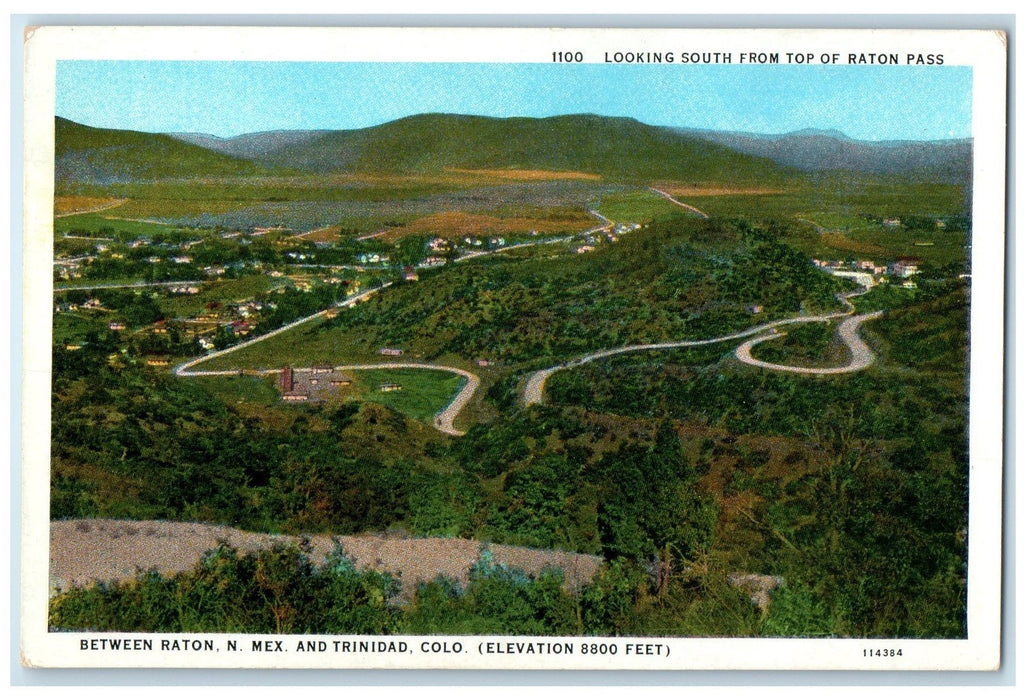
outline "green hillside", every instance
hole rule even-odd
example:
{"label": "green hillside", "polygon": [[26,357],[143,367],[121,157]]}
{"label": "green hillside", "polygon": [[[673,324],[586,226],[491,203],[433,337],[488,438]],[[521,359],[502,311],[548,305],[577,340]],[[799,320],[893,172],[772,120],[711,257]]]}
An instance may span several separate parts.
{"label": "green hillside", "polygon": [[658,127],[648,126],[633,119],[582,115],[572,115],[547,118],[493,118],[473,116],[428,114],[412,116],[368,129],[327,133],[272,156],[275,164],[316,171],[352,170],[370,172],[428,172],[454,168],[499,168],[585,171],[617,179],[686,178],[690,180],[736,181],[778,180],[788,172],[766,159],[740,154],[730,149]]}
{"label": "green hillside", "polygon": [[107,183],[164,178],[208,176],[226,176],[253,175],[267,172],[267,168],[248,161],[228,156],[200,147],[187,144],[166,135],[121,130],[92,128],[57,116],[55,138],[55,174],[58,183],[84,182],[89,183]]}

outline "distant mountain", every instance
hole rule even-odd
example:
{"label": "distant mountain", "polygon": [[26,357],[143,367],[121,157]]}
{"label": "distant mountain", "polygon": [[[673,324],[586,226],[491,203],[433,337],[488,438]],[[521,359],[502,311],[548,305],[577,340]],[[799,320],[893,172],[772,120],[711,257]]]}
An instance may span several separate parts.
{"label": "distant mountain", "polygon": [[58,182],[87,182],[101,184],[173,177],[249,175],[267,171],[263,167],[249,160],[237,158],[183,142],[167,135],[89,127],[57,116],[55,127],[55,174]]}
{"label": "distant mountain", "polygon": [[905,175],[925,180],[965,183],[971,180],[972,158],[972,139],[933,141],[864,141],[852,139],[837,130],[826,131],[809,129],[778,135],[762,135],[746,133],[708,131],[681,129],[680,133],[722,145],[741,153],[769,159],[780,165],[806,171],[843,171],[874,174],[892,174]]}
{"label": "distant mountain", "polygon": [[172,137],[187,143],[234,157],[252,160],[283,158],[288,159],[286,153],[291,149],[297,148],[318,137],[332,132],[329,131],[303,130],[289,131],[280,130],[247,134],[229,138],[224,138],[208,134],[186,133],[171,133]]}
{"label": "distant mountain", "polygon": [[180,134],[176,137],[227,154],[250,157],[264,165],[313,172],[438,172],[452,168],[573,170],[599,174],[612,179],[643,180],[662,178],[685,178],[689,180],[746,181],[777,179],[786,175],[780,167],[766,159],[751,156],[662,127],[648,126],[633,119],[578,115],[538,118],[498,118],[424,113],[366,129],[324,132],[270,132],[223,139]]}

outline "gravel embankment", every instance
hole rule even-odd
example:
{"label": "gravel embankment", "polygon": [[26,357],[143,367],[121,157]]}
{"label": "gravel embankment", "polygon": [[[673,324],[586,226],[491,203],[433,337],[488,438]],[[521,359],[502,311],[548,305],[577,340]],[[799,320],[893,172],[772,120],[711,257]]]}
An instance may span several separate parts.
{"label": "gravel embankment", "polygon": [[[224,540],[242,552],[269,547],[276,541],[298,542],[300,538],[264,534],[202,524],[158,521],[62,520],[51,522],[50,561],[50,585],[52,593],[75,586],[88,586],[100,581],[112,581],[135,577],[136,571],[154,569],[165,575],[191,569],[198,563],[203,553]],[[471,565],[478,561],[483,543],[474,540],[441,538],[409,538],[379,535],[337,537],[356,567],[393,573],[400,576],[404,597],[410,597],[418,583],[443,575],[466,583]],[[568,586],[573,588],[592,580],[602,559],[591,555],[490,544],[495,562],[535,574],[546,568],[555,567],[562,569]],[[321,563],[333,547],[330,535],[310,536],[314,563]]]}

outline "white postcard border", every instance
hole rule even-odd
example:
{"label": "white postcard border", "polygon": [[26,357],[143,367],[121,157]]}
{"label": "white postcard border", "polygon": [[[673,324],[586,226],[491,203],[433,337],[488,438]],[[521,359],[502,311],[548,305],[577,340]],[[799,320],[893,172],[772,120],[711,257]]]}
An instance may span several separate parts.
{"label": "white postcard border", "polygon": [[[805,669],[898,670],[994,669],[1000,659],[1003,330],[1004,326],[1005,48],[1001,35],[985,31],[907,30],[435,29],[160,27],[46,27],[31,31],[26,42],[25,162],[22,433],[22,655],[27,665],[100,667],[399,668]],[[49,439],[50,381],[50,325],[31,321],[50,318],[53,178],[53,127],[56,61],[72,59],[251,60],[477,62],[549,62],[552,50],[583,50],[600,57],[604,49],[636,45],[640,41],[680,50],[711,51],[728,44],[736,50],[785,51],[788,45],[826,55],[856,44],[862,51],[944,52],[949,64],[973,66],[974,226],[970,376],[971,432],[970,441],[969,640],[942,640],[612,639],[572,638],[567,643],[667,644],[670,657],[606,657],[412,653],[394,658],[377,654],[286,656],[273,660],[259,653],[197,652],[159,653],[160,639],[183,636],[47,633]],[[127,638],[152,641],[158,651],[123,654],[80,649],[82,639]],[[899,645],[907,652],[900,658],[859,660],[863,648]],[[447,637],[380,637],[377,641],[406,641],[411,648]],[[226,647],[232,636],[241,645],[244,635],[190,635]],[[532,640],[471,638],[473,646]],[[318,641],[340,641],[346,637],[311,637]],[[466,647],[468,638],[447,638]]]}

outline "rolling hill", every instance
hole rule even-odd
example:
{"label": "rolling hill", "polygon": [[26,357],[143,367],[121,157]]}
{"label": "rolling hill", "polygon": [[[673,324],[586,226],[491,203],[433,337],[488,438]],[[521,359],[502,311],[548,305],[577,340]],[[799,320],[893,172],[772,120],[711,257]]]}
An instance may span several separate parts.
{"label": "rolling hill", "polygon": [[683,135],[669,129],[645,125],[633,119],[575,115],[546,118],[495,118],[425,113],[365,129],[312,134],[284,145],[273,133],[268,135],[266,152],[257,159],[265,164],[315,172],[435,172],[451,169],[506,169],[580,171],[598,174],[614,180],[645,180],[655,178],[685,178],[689,180],[746,181],[786,178],[783,169],[768,160],[739,153],[729,148]]}
{"label": "rolling hill", "polygon": [[93,128],[57,116],[55,128],[55,175],[57,183],[82,182],[100,184],[180,177],[250,175],[266,172],[265,168],[255,163],[184,142],[166,135],[122,130]]}

